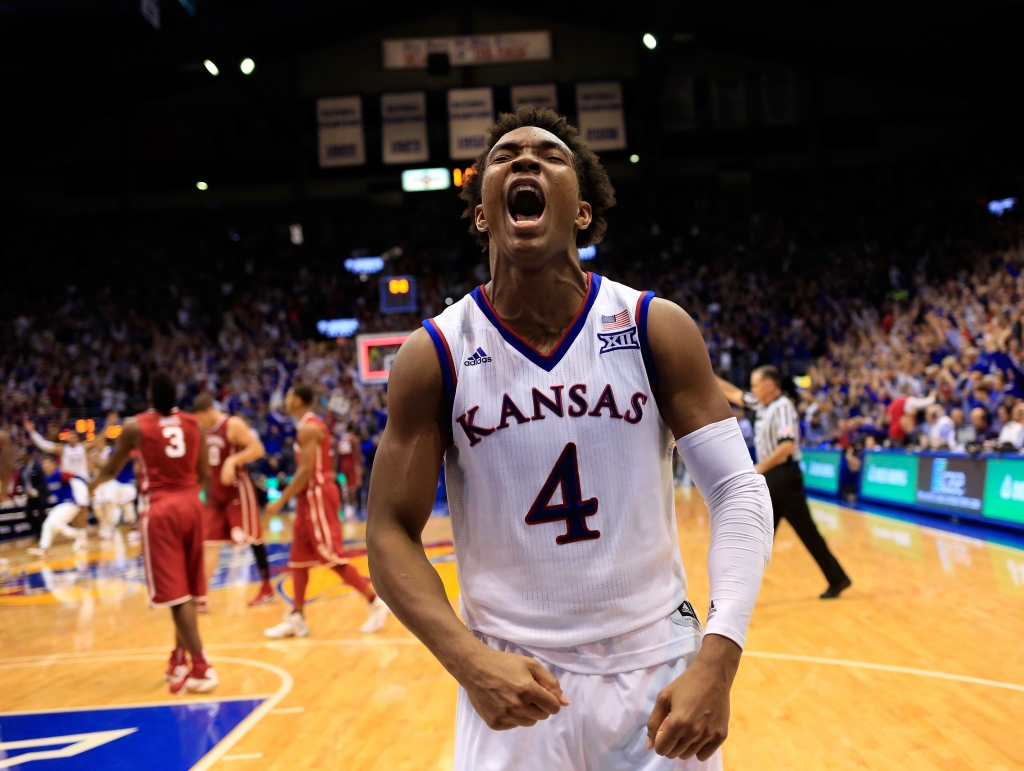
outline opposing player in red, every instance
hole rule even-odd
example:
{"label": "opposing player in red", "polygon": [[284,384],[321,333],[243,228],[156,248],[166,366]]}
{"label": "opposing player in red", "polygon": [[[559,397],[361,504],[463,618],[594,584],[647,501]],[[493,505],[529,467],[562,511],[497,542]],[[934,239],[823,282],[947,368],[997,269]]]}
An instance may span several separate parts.
{"label": "opposing player in red", "polygon": [[297,420],[297,438],[295,449],[297,468],[292,480],[277,500],[267,503],[267,517],[277,515],[289,500],[297,498],[289,565],[292,572],[294,592],[293,609],[280,624],[265,630],[265,635],[272,638],[305,637],[310,633],[304,617],[304,602],[310,567],[321,565],[329,566],[348,584],[361,593],[370,603],[368,619],[359,630],[364,633],[374,633],[381,629],[390,611],[371,586],[348,561],[343,552],[344,545],[339,518],[340,492],[332,473],[331,436],[322,420],[312,412],[313,392],[309,386],[297,385],[288,390],[285,400],[285,410]]}
{"label": "opposing player in red", "polygon": [[266,548],[263,544],[259,505],[247,465],[265,456],[265,449],[258,435],[238,416],[230,416],[216,408],[211,393],[200,393],[193,402],[193,412],[205,430],[209,456],[210,478],[206,508],[206,574],[208,579],[214,575],[221,544],[248,545],[252,548],[262,581],[261,588],[249,605],[254,606],[272,603],[274,599]]}
{"label": "opposing player in red", "polygon": [[[212,690],[219,681],[204,653],[196,619],[196,601],[206,597],[206,580],[203,567],[203,507],[198,494],[209,478],[208,454],[204,432],[194,415],[181,412],[175,407],[176,387],[169,375],[157,371],[151,376],[148,391],[150,409],[126,421],[111,457],[90,485],[92,489],[116,477],[131,456],[133,450],[137,450],[140,471],[141,527],[146,581],[151,607],[170,607],[175,627],[175,645],[166,675],[172,693],[204,693]],[[187,666],[186,651],[191,656],[191,669]]]}
{"label": "opposing player in red", "polygon": [[345,520],[349,521],[354,516],[358,503],[358,492],[362,485],[362,479],[363,467],[358,438],[351,429],[351,425],[346,425],[344,430],[337,442],[338,462],[338,471],[345,476],[345,484],[341,489],[345,511]]}

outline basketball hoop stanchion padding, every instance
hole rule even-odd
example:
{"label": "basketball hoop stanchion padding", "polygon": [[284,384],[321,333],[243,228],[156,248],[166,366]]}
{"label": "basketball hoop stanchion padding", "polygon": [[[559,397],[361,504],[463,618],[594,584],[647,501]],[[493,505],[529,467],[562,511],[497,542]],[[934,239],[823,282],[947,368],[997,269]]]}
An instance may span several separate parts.
{"label": "basketball hoop stanchion padding", "polygon": [[412,331],[357,335],[356,340],[358,359],[358,368],[360,380],[364,385],[383,384],[387,383],[391,362],[399,348],[412,333]]}

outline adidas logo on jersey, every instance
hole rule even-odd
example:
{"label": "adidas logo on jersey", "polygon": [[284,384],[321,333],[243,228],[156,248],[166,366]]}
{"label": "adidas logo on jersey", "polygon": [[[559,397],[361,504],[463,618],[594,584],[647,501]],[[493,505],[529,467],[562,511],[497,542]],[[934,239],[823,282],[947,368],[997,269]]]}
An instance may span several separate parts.
{"label": "adidas logo on jersey", "polygon": [[469,366],[473,366],[482,364],[492,362],[492,358],[488,356],[482,347],[478,347],[474,353],[464,362],[464,365]]}

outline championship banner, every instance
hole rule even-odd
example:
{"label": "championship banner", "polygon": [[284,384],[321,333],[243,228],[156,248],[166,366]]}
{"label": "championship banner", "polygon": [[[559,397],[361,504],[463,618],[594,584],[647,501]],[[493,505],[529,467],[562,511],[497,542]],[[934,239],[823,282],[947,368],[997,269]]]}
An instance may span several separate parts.
{"label": "championship banner", "polygon": [[321,168],[365,165],[365,146],[361,106],[361,100],[359,96],[317,99],[317,105],[319,164]]}
{"label": "championship banner", "polygon": [[696,107],[694,82],[692,77],[684,77],[670,80],[666,83],[663,98],[663,119],[665,127],[670,130],[688,130],[696,127]]}
{"label": "championship banner", "polygon": [[412,92],[383,94],[381,100],[383,163],[388,164],[398,164],[421,163],[429,159],[429,149],[427,128],[426,95],[423,91]]}
{"label": "championship banner", "polygon": [[796,102],[796,92],[794,78],[789,75],[766,75],[761,77],[761,85],[763,104],[763,112],[765,123],[769,125],[782,125],[795,123],[797,119]]}
{"label": "championship banner", "polygon": [[513,111],[527,105],[531,105],[537,108],[546,108],[557,112],[558,108],[556,84],[533,84],[531,85],[512,85],[511,90],[511,99]]}
{"label": "championship banner", "polygon": [[626,149],[625,127],[621,83],[614,81],[610,82],[584,83],[577,84],[576,92],[578,119],[578,129],[590,148],[596,151]]}
{"label": "championship banner", "polygon": [[746,98],[745,80],[739,76],[722,76],[712,79],[711,84],[712,109],[714,125],[719,128],[737,128],[744,127],[747,123]]}
{"label": "championship banner", "polygon": [[448,93],[450,155],[451,159],[474,159],[486,145],[487,130],[494,121],[493,96],[491,87],[466,89],[451,89]]}
{"label": "championship banner", "polygon": [[451,66],[462,66],[486,64],[499,64],[552,59],[550,31],[538,31],[500,34],[383,40],[383,69],[426,69],[429,54],[448,54]]}

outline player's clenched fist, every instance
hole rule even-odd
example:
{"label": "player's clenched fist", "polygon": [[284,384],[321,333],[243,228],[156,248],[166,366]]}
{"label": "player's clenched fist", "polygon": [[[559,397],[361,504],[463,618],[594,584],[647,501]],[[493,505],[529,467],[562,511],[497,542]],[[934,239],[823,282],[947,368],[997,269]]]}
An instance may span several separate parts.
{"label": "player's clenched fist", "polygon": [[492,730],[505,730],[520,726],[531,726],[557,712],[569,703],[563,696],[558,680],[538,662],[528,657],[485,649],[476,656],[459,678],[475,710]]}
{"label": "player's clenched fist", "polygon": [[740,648],[728,639],[714,634],[705,637],[701,652],[691,666],[680,676],[660,692],[648,724],[648,738],[647,747],[668,758],[690,758],[695,756],[702,762],[711,757],[727,738],[730,712],[730,689],[739,662]]}

